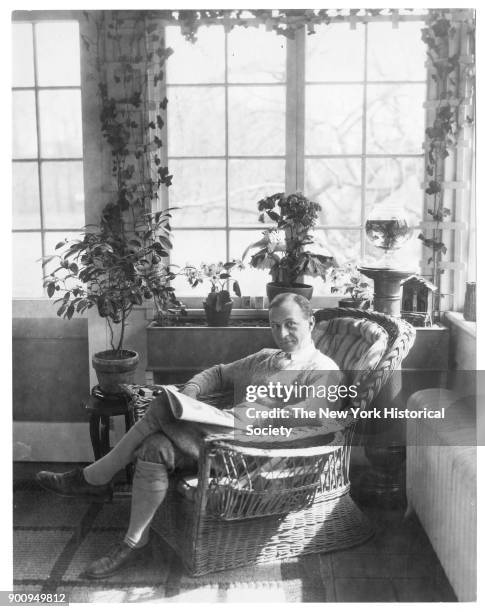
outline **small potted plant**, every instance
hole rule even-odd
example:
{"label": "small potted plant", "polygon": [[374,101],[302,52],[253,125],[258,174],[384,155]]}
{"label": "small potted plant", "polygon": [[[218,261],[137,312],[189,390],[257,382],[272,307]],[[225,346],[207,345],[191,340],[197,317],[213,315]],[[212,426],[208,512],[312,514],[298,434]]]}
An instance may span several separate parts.
{"label": "small potted plant", "polygon": [[250,266],[257,268],[269,268],[272,280],[267,286],[267,295],[270,302],[278,293],[287,292],[299,293],[311,300],[313,287],[302,282],[304,275],[315,277],[320,276],[325,279],[327,270],[336,264],[333,257],[314,252],[308,248],[319,243],[311,233],[317,222],[321,206],[317,203],[311,201],[300,193],[291,194],[277,193],[258,201],[258,208],[260,212],[259,221],[265,223],[268,219],[274,222],[275,226],[263,232],[263,238],[247,248],[243,256],[243,260],[251,249],[258,248],[259,250],[251,255]]}
{"label": "small potted plant", "polygon": [[366,309],[370,308],[373,298],[373,293],[371,285],[366,278],[362,275],[354,264],[348,263],[332,269],[330,273],[331,289],[331,293],[336,293],[350,296],[339,300],[338,305],[341,307],[348,307]]}
{"label": "small potted plant", "polygon": [[230,295],[229,286],[231,279],[233,292],[239,297],[241,297],[241,290],[238,282],[232,278],[232,271],[234,268],[243,269],[242,262],[234,260],[226,263],[219,262],[214,264],[208,264],[202,263],[199,268],[189,265],[182,270],[192,288],[194,288],[208,279],[210,283],[210,292],[203,303],[207,321],[209,326],[227,326],[231,314],[233,303]]}

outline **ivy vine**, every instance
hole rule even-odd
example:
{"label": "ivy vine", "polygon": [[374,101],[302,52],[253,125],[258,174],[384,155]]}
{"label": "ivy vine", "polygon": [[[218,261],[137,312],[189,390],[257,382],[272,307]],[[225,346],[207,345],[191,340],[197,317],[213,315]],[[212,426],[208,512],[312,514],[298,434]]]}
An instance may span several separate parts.
{"label": "ivy vine", "polygon": [[297,31],[307,27],[307,34],[314,34],[316,26],[323,24],[357,18],[365,21],[366,17],[384,16],[416,13],[416,9],[365,9],[259,9],[195,10],[161,11],[157,13],[163,19],[180,25],[182,35],[189,41],[196,42],[199,27],[203,25],[223,25],[226,32],[230,31],[236,26],[248,27],[263,24],[269,30],[293,40]]}
{"label": "ivy vine", "polygon": [[[442,222],[451,216],[451,210],[444,205],[445,161],[456,148],[459,136],[465,124],[472,125],[473,117],[467,115],[464,123],[460,123],[460,107],[464,101],[459,95],[460,78],[473,77],[474,63],[463,63],[460,52],[450,53],[454,39],[458,36],[457,21],[454,21],[452,12],[444,10],[430,10],[427,25],[422,31],[422,39],[427,48],[427,55],[433,70],[431,76],[436,85],[438,103],[432,125],[426,128],[425,135],[426,181],[425,192],[429,199],[428,214],[435,223],[430,236],[420,233],[418,237],[431,252],[428,263],[433,265],[433,282],[440,287],[440,276],[444,271],[440,266],[441,257],[447,252],[447,247],[443,241]],[[467,22],[471,43],[471,52],[474,57],[474,23]],[[440,294],[438,290],[436,306],[438,310]]]}

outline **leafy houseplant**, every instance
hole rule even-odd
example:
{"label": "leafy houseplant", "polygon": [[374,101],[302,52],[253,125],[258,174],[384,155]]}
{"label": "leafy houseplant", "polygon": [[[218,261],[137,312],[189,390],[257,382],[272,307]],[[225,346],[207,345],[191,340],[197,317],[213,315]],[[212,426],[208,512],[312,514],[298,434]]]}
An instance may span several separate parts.
{"label": "leafy houseplant", "polygon": [[301,279],[306,275],[314,277],[321,276],[325,279],[327,270],[335,264],[333,257],[312,252],[309,247],[317,242],[311,231],[316,225],[321,206],[317,203],[311,201],[300,193],[291,194],[277,193],[258,201],[258,208],[260,212],[259,221],[265,223],[269,218],[276,226],[263,232],[263,238],[246,249],[243,259],[250,249],[258,247],[258,251],[251,256],[250,265],[256,268],[269,268],[273,281],[267,284],[267,294],[270,302],[276,294],[286,291],[300,293],[310,299],[312,295],[313,287],[302,283]]}
{"label": "leafy houseplant", "polygon": [[350,296],[339,300],[339,306],[344,307],[350,307],[367,309],[371,306],[373,298],[372,287],[364,276],[359,271],[355,265],[349,263],[332,269],[330,273],[331,289],[331,293],[338,293]]}
{"label": "leafy houseplant", "polygon": [[[58,265],[44,279],[48,297],[57,297],[58,315],[70,320],[75,313],[81,314],[94,306],[109,327],[111,349],[94,355],[93,362],[101,388],[108,393],[120,391],[116,375],[120,373],[120,382],[130,382],[138,360],[137,353],[123,348],[127,321],[135,306],[142,304],[144,300],[153,299],[158,319],[167,316],[172,308],[181,309],[169,282],[176,276],[163,261],[172,247],[170,239],[170,210],[153,212],[162,186],[169,187],[172,177],[161,163],[163,116],[167,103],[165,98],[155,105],[149,98],[150,85],[155,89],[162,76],[160,68],[172,50],[165,48],[159,36],[152,32],[151,43],[156,49],[147,54],[144,44],[147,28],[155,29],[141,12],[128,21],[117,12],[98,11],[91,23],[92,38],[82,35],[88,62],[94,66],[94,73],[89,76],[97,83],[99,107],[99,128],[111,166],[111,174],[102,189],[109,194],[98,223],[84,227],[80,239],[61,242],[55,247],[59,253],[48,258],[43,265],[55,259]],[[120,334],[115,342],[115,329]]]}
{"label": "leafy houseplant", "polygon": [[[93,360],[95,368],[103,368],[103,360],[109,371],[127,367],[134,369],[138,361],[136,353],[123,349],[127,321],[134,307],[142,304],[144,300],[153,299],[159,318],[169,315],[171,310],[182,307],[169,283],[175,276],[168,266],[161,264],[161,258],[167,255],[171,245],[167,228],[170,213],[140,213],[135,223],[128,229],[116,207],[108,206],[104,209],[100,225],[87,227],[80,239],[60,242],[55,246],[61,253],[47,258],[45,262],[57,261],[57,267],[45,277],[44,283],[49,297],[61,296],[54,301],[60,305],[56,314],[68,319],[95,306],[99,315],[106,320],[110,333],[111,350],[105,351],[94,356]],[[115,392],[117,383],[99,381],[105,392]],[[115,342],[115,326],[119,326],[119,335]]]}
{"label": "leafy houseplant", "polygon": [[208,264],[202,263],[199,268],[190,265],[185,267],[183,271],[189,283],[194,288],[208,279],[210,283],[210,292],[203,304],[207,320],[208,326],[227,326],[229,320],[233,305],[228,288],[230,281],[233,280],[232,289],[237,296],[241,298],[241,291],[238,281],[232,279],[232,270],[235,268],[242,269],[242,262],[233,260],[225,263],[219,262],[215,264]]}

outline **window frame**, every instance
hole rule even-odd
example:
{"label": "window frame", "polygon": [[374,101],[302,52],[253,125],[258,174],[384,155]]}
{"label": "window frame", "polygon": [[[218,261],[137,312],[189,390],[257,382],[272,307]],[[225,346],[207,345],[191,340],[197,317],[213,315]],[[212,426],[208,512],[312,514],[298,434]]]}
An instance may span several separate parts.
{"label": "window frame", "polygon": [[[84,171],[84,121],[82,109],[83,101],[82,59],[80,55],[79,72],[80,76],[79,85],[38,85],[38,60],[36,26],[45,23],[70,23],[75,22],[80,29],[79,15],[75,12],[63,11],[36,11],[30,12],[18,11],[13,13],[12,27],[17,24],[31,25],[34,85],[26,86],[11,86],[12,96],[15,91],[34,91],[36,129],[37,157],[21,158],[11,157],[12,171],[14,164],[23,163],[37,163],[37,182],[39,198],[39,227],[15,229],[12,224],[12,239],[15,234],[40,234],[41,254],[42,258],[53,254],[47,251],[47,233],[75,233],[80,231],[82,227],[60,227],[50,228],[46,227],[45,212],[45,205],[43,195],[42,164],[51,163],[80,162]],[[80,91],[82,155],[78,157],[48,157],[42,155],[41,144],[41,127],[39,105],[39,92],[44,91]],[[14,301],[19,300],[48,300],[46,290],[43,286],[43,276],[39,280],[42,284],[42,295],[22,296],[16,296],[12,287]],[[83,201],[86,201],[84,188]],[[85,207],[83,207],[83,217],[85,213]]]}
{"label": "window frame", "polygon": [[[306,82],[305,60],[307,35],[306,27],[297,30],[293,39],[286,37],[286,65],[285,160],[285,189],[288,194],[297,191],[305,192],[305,160],[313,158],[324,159],[352,158],[360,160],[361,168],[360,203],[360,225],[317,225],[316,230],[349,230],[360,231],[360,260],[364,257],[366,240],[364,227],[366,208],[366,179],[365,167],[368,159],[412,158],[425,165],[424,152],[412,154],[374,154],[366,152],[366,101],[368,85],[392,83],[393,85],[414,84],[426,85],[428,75],[424,74],[424,80],[376,81],[367,78],[367,62],[368,30],[365,26],[365,49],[364,68],[365,72],[363,80],[352,82],[363,86],[363,109],[362,122],[363,140],[361,153],[345,155],[305,155],[305,93],[307,84],[325,84],[331,82],[317,81]],[[227,32],[225,32],[225,81],[219,84],[225,88],[225,156],[186,156],[185,159],[223,159],[226,163],[225,190],[225,226],[214,227],[185,226],[174,229],[174,239],[178,230],[187,231],[195,230],[204,231],[219,230],[225,232],[226,260],[230,256],[229,237],[231,229],[245,231],[256,230],[254,225],[243,225],[233,226],[229,225],[229,209],[228,160],[236,156],[228,156],[228,114],[227,95],[228,87],[232,86],[227,80]],[[390,27],[398,27],[400,23],[394,23],[394,17],[381,15],[374,18],[349,18],[344,21],[351,30],[355,27],[355,23],[388,22]],[[181,299],[191,305],[201,306],[203,297],[192,294],[188,292],[177,292]],[[424,27],[425,15],[404,15],[399,17],[399,22],[422,22]],[[423,227],[426,204],[424,189],[422,195],[422,215],[420,223],[412,226],[415,232]],[[165,146],[163,162],[170,168],[171,159],[184,159],[184,156],[169,156]],[[171,84],[164,81],[164,90],[160,95],[170,97],[167,93],[168,88],[188,85],[183,83]],[[312,300],[317,304],[326,304],[330,296],[318,295]],[[162,204],[165,209],[170,205],[170,190],[162,195]],[[420,244],[415,247],[419,250],[421,265],[424,258],[424,247]],[[265,159],[282,159],[277,156],[260,156]],[[165,127],[165,143],[170,137],[167,127]],[[189,85],[205,87],[206,83]],[[423,99],[423,118],[425,114],[424,106],[427,100]],[[269,226],[260,224],[261,230]],[[253,155],[246,159],[255,159]]]}
{"label": "window frame", "polygon": [[[459,309],[463,306],[464,284],[460,281],[471,279],[475,265],[475,248],[472,237],[477,233],[475,227],[476,215],[474,204],[474,150],[472,142],[467,150],[469,161],[462,178],[468,182],[468,188],[459,195],[466,199],[465,206],[461,217],[452,222],[445,223],[444,227],[451,235],[450,250],[450,262],[444,262],[451,290],[451,305],[442,309]],[[302,165],[296,162],[296,156],[290,161],[290,153],[303,129],[301,122],[291,120],[290,108],[294,110],[302,106],[303,87],[297,88],[297,96],[290,96],[287,88],[286,122],[291,124],[286,129],[287,138],[285,182],[287,191],[293,191],[302,187]],[[66,21],[77,20],[82,31],[83,11],[61,10],[36,10],[32,11],[13,11],[12,23],[36,23],[48,21]],[[93,113],[97,113],[92,101],[87,99],[91,90],[85,78],[85,67],[83,63],[83,55],[81,52],[81,93],[82,115],[83,149],[92,153],[95,147],[88,140],[93,137],[94,129],[92,125]],[[409,21],[423,21],[426,15],[402,15],[398,17],[394,14],[363,18],[353,15],[348,17],[349,27],[353,28],[355,23],[362,21],[394,22]],[[295,41],[287,38],[287,83],[290,79],[290,72],[294,71],[295,75],[304,81],[304,71],[297,68],[302,57],[295,52]],[[89,185],[85,181],[85,211],[87,222],[92,221],[97,212],[98,198]],[[15,297],[13,302],[24,303],[30,301],[34,304],[42,301],[50,303],[45,295],[31,298],[23,297]],[[422,270],[426,273],[426,261],[429,251],[423,248]],[[195,300],[200,305],[202,298],[191,295],[186,302],[190,303]],[[317,307],[325,303],[328,299],[316,297],[315,303]],[[167,196],[162,191],[161,198],[162,208],[167,206]],[[430,223],[424,216],[420,228],[430,227]],[[307,36],[306,32],[298,30],[295,40]],[[459,262],[463,254],[467,260],[463,269]],[[91,160],[83,156],[82,160],[85,164],[85,177],[87,161],[92,166]],[[164,25],[176,25],[175,21],[164,20]],[[44,235],[47,230],[42,232],[42,247],[44,250]],[[163,152],[166,157],[168,148],[164,147]],[[52,231],[64,231],[62,227]],[[164,142],[168,142],[166,132]],[[289,51],[293,47],[293,56]],[[430,74],[428,69],[428,87]],[[39,169],[40,174],[40,161],[38,157]],[[12,230],[20,232],[28,230]],[[72,231],[72,227],[65,230]],[[60,157],[57,161],[63,161]],[[226,245],[228,240],[226,233]]]}

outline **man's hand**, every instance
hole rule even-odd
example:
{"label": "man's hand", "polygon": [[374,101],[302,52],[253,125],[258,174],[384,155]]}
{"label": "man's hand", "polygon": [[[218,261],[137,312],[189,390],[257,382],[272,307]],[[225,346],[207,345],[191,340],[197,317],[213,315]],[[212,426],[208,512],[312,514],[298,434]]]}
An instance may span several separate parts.
{"label": "man's hand", "polygon": [[243,401],[232,408],[231,411],[234,415],[235,421],[235,426],[237,429],[246,430],[247,425],[262,426],[270,424],[274,424],[275,419],[256,417],[250,418],[247,413],[248,409],[257,410],[257,409],[266,411],[270,409],[266,406],[250,402]]}
{"label": "man's hand", "polygon": [[187,384],[181,391],[181,393],[185,395],[194,399],[197,399],[198,393],[199,390],[197,385],[193,384]]}

